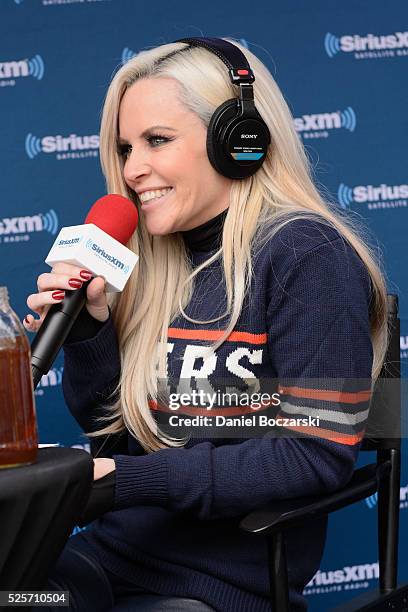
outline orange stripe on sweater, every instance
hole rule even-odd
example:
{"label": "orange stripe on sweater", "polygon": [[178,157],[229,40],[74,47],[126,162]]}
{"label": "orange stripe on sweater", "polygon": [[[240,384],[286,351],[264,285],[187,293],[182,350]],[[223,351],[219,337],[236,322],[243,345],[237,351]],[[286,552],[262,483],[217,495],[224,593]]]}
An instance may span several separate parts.
{"label": "orange stripe on sweater", "polygon": [[196,406],[180,406],[180,408],[173,410],[169,407],[151,400],[148,402],[151,409],[159,412],[175,414],[180,414],[192,416],[238,416],[258,413],[266,410],[267,406],[260,408],[255,409],[250,406],[216,407],[208,409]]}
{"label": "orange stripe on sweater", "polygon": [[325,429],[319,427],[299,426],[284,426],[284,429],[289,429],[300,433],[304,433],[311,436],[325,439],[342,444],[351,446],[356,444],[361,441],[364,435],[364,431],[354,435],[346,434],[333,431]]}
{"label": "orange stripe on sweater", "polygon": [[295,387],[285,387],[279,386],[279,393],[301,398],[314,399],[336,402],[355,404],[367,401],[371,398],[371,390],[367,390],[355,392],[334,391]]}
{"label": "orange stripe on sweater", "polygon": [[[170,327],[168,330],[168,338],[195,340],[216,341],[221,338],[224,332],[216,330],[209,330],[185,329]],[[258,334],[254,334],[247,332],[241,332],[233,332],[228,336],[227,341],[234,342],[242,342],[259,345],[262,344],[266,344],[267,340],[267,333]]]}

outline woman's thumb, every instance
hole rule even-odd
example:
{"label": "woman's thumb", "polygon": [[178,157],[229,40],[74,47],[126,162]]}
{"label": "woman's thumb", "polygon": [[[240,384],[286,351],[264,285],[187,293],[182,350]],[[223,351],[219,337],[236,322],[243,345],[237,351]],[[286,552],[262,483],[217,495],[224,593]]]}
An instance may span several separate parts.
{"label": "woman's thumb", "polygon": [[106,280],[102,277],[97,277],[88,285],[87,292],[87,302],[86,306],[89,314],[99,321],[105,321],[109,316],[109,311],[107,303],[107,298],[105,290]]}

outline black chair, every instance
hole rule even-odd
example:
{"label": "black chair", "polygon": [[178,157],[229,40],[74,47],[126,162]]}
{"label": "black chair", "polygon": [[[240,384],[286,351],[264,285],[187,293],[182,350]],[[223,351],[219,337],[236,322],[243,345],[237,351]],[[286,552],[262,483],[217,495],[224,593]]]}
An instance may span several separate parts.
{"label": "black chair", "polygon": [[388,317],[390,332],[390,341],[382,370],[373,392],[368,423],[361,449],[377,452],[377,459],[375,463],[356,469],[350,482],[342,489],[324,496],[305,497],[274,502],[259,510],[251,512],[240,523],[240,528],[247,532],[267,538],[268,547],[271,607],[274,612],[289,612],[288,578],[285,545],[285,531],[289,528],[326,515],[359,501],[378,492],[378,525],[379,581],[378,588],[353,599],[350,603],[337,607],[336,611],[349,612],[357,610],[375,612],[408,610],[408,584],[397,587],[399,512],[401,423],[400,352],[400,328],[398,316],[398,296],[388,294]]}

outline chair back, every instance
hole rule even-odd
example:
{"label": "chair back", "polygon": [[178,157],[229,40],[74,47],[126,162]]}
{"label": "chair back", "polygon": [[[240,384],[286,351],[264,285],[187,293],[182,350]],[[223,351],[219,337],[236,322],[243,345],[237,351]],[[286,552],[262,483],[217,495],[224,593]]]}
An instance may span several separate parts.
{"label": "chair back", "polygon": [[389,339],[388,348],[380,375],[375,384],[370,405],[368,421],[364,438],[362,443],[361,450],[369,450],[400,449],[401,443],[401,417],[400,354],[400,321],[398,317],[398,296],[393,294],[387,295]]}

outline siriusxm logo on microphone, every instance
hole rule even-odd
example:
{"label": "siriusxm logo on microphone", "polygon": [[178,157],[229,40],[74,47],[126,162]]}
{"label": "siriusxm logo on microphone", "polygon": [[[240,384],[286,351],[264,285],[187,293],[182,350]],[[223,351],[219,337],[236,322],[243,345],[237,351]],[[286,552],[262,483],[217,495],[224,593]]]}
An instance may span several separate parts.
{"label": "siriusxm logo on microphone", "polygon": [[345,129],[351,132],[355,130],[357,121],[355,112],[352,107],[347,107],[344,111],[340,111],[315,114],[306,114],[294,119],[294,125],[297,132],[301,134],[303,138],[327,138],[329,135],[329,131],[341,129]]}
{"label": "siriusxm logo on microphone", "polygon": [[126,275],[129,271],[129,265],[126,265],[121,261],[112,255],[108,253],[106,253],[104,249],[90,239],[88,239],[86,243],[86,247],[91,250],[95,253],[113,266],[120,270]]}
{"label": "siriusxm logo on microphone", "polygon": [[58,246],[71,246],[80,243],[80,242],[82,239],[82,237],[77,237],[79,238],[75,238],[67,240],[61,240],[58,242]]}
{"label": "siriusxm logo on microphone", "polygon": [[67,138],[60,135],[54,136],[46,136],[39,138],[30,133],[26,135],[25,144],[25,150],[27,155],[30,159],[34,159],[39,153],[56,154],[57,160],[74,159],[88,157],[98,157],[97,149],[99,148],[99,135],[79,136],[75,134],[70,134]]}
{"label": "siriusxm logo on microphone", "polygon": [[101,275],[106,279],[106,292],[118,292],[122,291],[134,267],[138,260],[138,256],[116,239],[100,228],[94,223],[90,222],[84,224],[62,228],[59,233],[45,261],[48,265],[53,266],[57,263],[64,261],[74,263],[82,268],[86,267],[95,275]]}
{"label": "siriusxm logo on microphone", "polygon": [[38,80],[42,80],[44,76],[45,68],[44,62],[42,58],[39,54],[37,54],[30,59],[13,60],[0,62],[0,87],[9,86],[13,86],[17,83],[15,79],[27,77],[32,77]]}
{"label": "siriusxm logo on microphone", "polygon": [[345,35],[338,37],[329,32],[325,34],[324,43],[324,47],[328,56],[332,58],[340,52],[347,53],[354,53],[354,59],[375,59],[383,57],[391,57],[408,55],[408,31],[403,32],[396,32],[389,34],[376,35],[369,33],[365,36],[361,36],[357,34]]}
{"label": "siriusxm logo on microphone", "polygon": [[0,219],[0,243],[17,242],[26,241],[30,239],[30,234],[37,232],[46,231],[54,235],[57,233],[58,225],[58,218],[54,210],[50,209],[51,210],[44,214],[40,213],[36,215]]}
{"label": "siriusxm logo on microphone", "polygon": [[378,186],[368,185],[359,185],[352,188],[342,183],[338,186],[338,200],[341,207],[346,209],[354,203],[360,204],[367,204],[368,210],[408,207],[408,184],[394,185],[388,185],[383,183]]}

